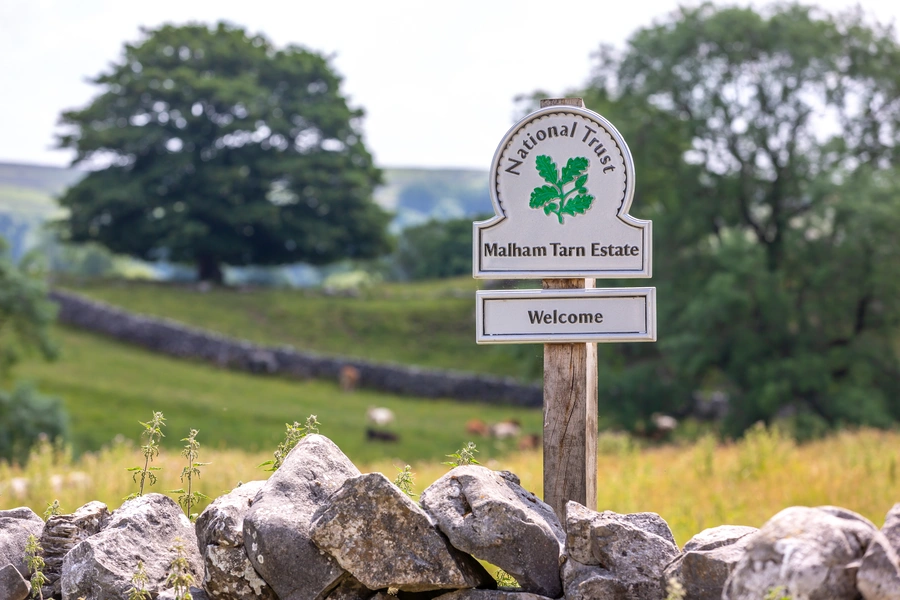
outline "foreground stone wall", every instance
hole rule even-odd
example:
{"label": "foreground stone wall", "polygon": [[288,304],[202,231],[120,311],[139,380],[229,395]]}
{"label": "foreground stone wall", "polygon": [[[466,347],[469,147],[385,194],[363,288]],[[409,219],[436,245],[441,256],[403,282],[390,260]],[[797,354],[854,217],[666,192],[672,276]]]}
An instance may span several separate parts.
{"label": "foreground stone wall", "polygon": [[537,386],[523,385],[511,379],[376,363],[355,359],[323,356],[296,350],[290,347],[266,347],[222,336],[173,321],[131,313],[98,301],[91,300],[72,293],[55,290],[49,296],[60,305],[59,318],[63,323],[99,333],[167,355],[210,362],[221,367],[302,378],[339,379],[343,369],[349,366],[356,370],[359,386],[396,394],[533,407],[542,407],[542,390]]}
{"label": "foreground stone wall", "polygon": [[[176,598],[170,575],[176,568],[193,579],[192,596],[195,600],[430,600],[667,600],[900,600],[900,503],[891,509],[881,530],[857,513],[833,506],[786,508],[760,528],[723,525],[702,531],[679,549],[666,522],[656,513],[620,514],[594,511],[569,501],[561,519],[535,495],[522,488],[515,474],[474,465],[455,467],[427,488],[416,502],[381,473],[361,474],[329,438],[313,434],[301,440],[267,481],[247,482],[213,501],[192,525],[170,497],[154,493],[129,500],[110,515],[101,503],[91,502],[71,515],[52,516],[45,525],[29,508],[0,511],[0,599],[24,600],[29,590],[21,560],[28,535],[39,535],[45,550],[52,549],[60,569],[48,569],[43,598],[105,600],[132,599],[137,584],[153,599]],[[478,559],[497,565],[515,578],[517,586],[500,588]],[[143,584],[134,583],[138,568],[144,573]]]}

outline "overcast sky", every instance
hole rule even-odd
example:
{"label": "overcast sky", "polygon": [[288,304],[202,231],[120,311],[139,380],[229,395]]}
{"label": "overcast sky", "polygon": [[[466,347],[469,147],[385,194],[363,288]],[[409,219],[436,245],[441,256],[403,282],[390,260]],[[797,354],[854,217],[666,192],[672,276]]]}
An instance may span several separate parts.
{"label": "overcast sky", "polygon": [[[0,161],[68,165],[71,153],[53,149],[57,118],[62,110],[84,106],[99,90],[85,82],[120,57],[123,43],[140,39],[139,28],[169,23],[229,21],[270,37],[278,45],[293,43],[333,56],[332,64],[344,78],[343,90],[353,106],[365,108],[365,139],[379,166],[457,167],[488,168],[495,148],[513,121],[515,95],[541,89],[557,96],[584,84],[590,75],[593,53],[602,42],[622,46],[628,34],[677,8],[677,0],[586,1],[542,2],[531,0],[455,0],[447,2],[372,0],[295,0],[291,2],[206,0],[156,0],[145,2],[111,0],[0,0]],[[883,23],[900,21],[900,0],[867,0],[861,5]],[[819,4],[833,11],[855,5],[849,0],[820,0]]]}

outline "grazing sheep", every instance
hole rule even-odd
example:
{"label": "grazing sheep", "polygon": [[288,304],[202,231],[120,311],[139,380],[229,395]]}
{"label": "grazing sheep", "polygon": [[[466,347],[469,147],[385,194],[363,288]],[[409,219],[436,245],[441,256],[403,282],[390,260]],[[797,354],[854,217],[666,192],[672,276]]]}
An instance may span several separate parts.
{"label": "grazing sheep", "polygon": [[395,421],[394,413],[390,409],[383,407],[369,407],[367,411],[367,420],[375,426],[387,426]]}
{"label": "grazing sheep", "polygon": [[498,439],[504,439],[518,436],[521,432],[521,427],[519,422],[515,420],[505,420],[492,425],[490,429],[491,436]]}

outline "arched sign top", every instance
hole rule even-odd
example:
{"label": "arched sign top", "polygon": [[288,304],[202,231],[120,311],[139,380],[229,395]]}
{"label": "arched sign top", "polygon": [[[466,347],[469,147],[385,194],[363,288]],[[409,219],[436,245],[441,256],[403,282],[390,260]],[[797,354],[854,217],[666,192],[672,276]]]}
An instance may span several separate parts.
{"label": "arched sign top", "polygon": [[490,192],[495,215],[491,220],[473,223],[473,276],[477,278],[619,278],[651,276],[651,222],[633,218],[629,214],[634,188],[634,167],[630,152],[622,136],[608,120],[593,111],[573,106],[551,106],[531,113],[509,130],[499,145],[492,162]]}

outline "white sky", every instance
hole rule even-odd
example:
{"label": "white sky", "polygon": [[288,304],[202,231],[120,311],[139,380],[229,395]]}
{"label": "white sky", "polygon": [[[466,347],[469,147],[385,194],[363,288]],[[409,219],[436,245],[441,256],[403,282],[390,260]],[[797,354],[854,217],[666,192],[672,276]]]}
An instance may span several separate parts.
{"label": "white sky", "polygon": [[[487,169],[496,146],[514,120],[514,96],[541,88],[557,96],[582,85],[590,75],[593,53],[602,42],[621,46],[630,32],[677,8],[677,0],[584,1],[488,0],[454,0],[447,2],[375,0],[295,0],[291,1],[161,0],[138,2],[123,0],[0,0],[0,161],[67,166],[71,152],[53,149],[57,118],[62,110],[84,106],[99,90],[84,81],[120,58],[123,42],[139,40],[139,27],[192,21],[213,22],[224,19],[271,38],[277,45],[296,43],[333,56],[332,64],[344,78],[343,90],[352,106],[365,108],[365,140],[379,166],[464,167]],[[900,0],[865,0],[862,7],[882,22],[900,21]],[[850,0],[820,0],[818,4],[835,11],[856,4]]]}

